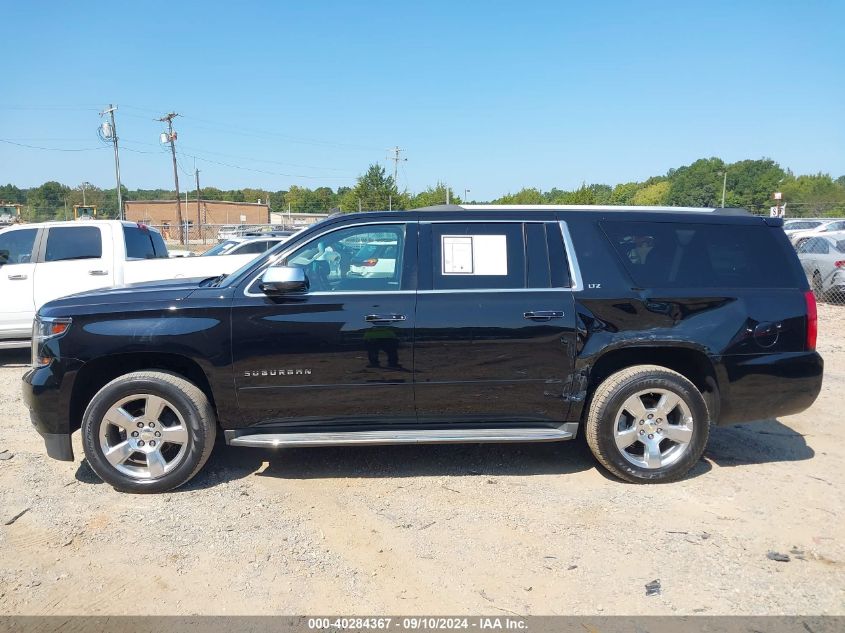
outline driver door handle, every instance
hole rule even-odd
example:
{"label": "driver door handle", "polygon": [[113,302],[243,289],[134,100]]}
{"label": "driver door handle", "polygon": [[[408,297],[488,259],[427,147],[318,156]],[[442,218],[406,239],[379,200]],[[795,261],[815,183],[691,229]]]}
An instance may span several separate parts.
{"label": "driver door handle", "polygon": [[97,269],[93,270],[89,270],[89,275],[96,276],[104,276],[108,274],[108,270],[100,270]]}
{"label": "driver door handle", "polygon": [[25,274],[11,274],[6,277],[10,280],[25,280],[29,277]]}
{"label": "driver door handle", "polygon": [[545,321],[562,318],[564,315],[564,311],[529,311],[524,313],[524,318],[528,320],[539,321]]}
{"label": "driver door handle", "polygon": [[406,320],[406,316],[401,314],[389,314],[385,315],[375,314],[365,315],[365,322],[372,323],[379,324],[377,323],[400,322]]}

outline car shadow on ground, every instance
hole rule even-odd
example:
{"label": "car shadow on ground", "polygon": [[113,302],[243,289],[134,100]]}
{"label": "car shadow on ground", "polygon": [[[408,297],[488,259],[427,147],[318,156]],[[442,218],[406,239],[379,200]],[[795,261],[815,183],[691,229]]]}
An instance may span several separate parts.
{"label": "car shadow on ground", "polygon": [[727,467],[778,462],[800,461],[810,459],[815,455],[815,451],[807,444],[804,436],[775,419],[751,423],[713,428],[704,457],[721,467]]}
{"label": "car shadow on ground", "polygon": [[[229,447],[219,443],[205,468],[180,490],[202,489],[253,475],[283,479],[358,478],[394,478],[436,476],[487,476],[494,477],[548,475],[565,475],[595,469],[609,480],[619,481],[598,465],[581,436],[572,442],[521,444],[482,444],[305,448],[277,450]],[[686,477],[694,478],[708,473],[714,466],[730,467],[811,459],[815,453],[802,436],[775,419],[748,424],[714,428],[705,455]]]}
{"label": "car shadow on ground", "polygon": [[28,348],[18,348],[14,349],[4,349],[0,350],[0,366],[10,368],[15,367],[28,368],[31,363],[31,350]]}
{"label": "car shadow on ground", "polygon": [[184,488],[196,489],[215,485],[219,482],[242,478],[254,473],[258,476],[282,479],[359,478],[391,478],[449,476],[521,476],[574,473],[594,468],[594,463],[584,441],[558,443],[385,446],[293,448],[277,450],[218,446],[203,471]]}

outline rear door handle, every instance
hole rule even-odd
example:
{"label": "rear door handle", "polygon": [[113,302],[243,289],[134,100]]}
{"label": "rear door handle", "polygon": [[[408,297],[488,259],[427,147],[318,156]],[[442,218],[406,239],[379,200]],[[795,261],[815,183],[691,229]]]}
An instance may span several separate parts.
{"label": "rear door handle", "polygon": [[365,315],[365,320],[369,323],[377,323],[400,322],[406,320],[406,316],[401,314],[389,314],[385,315],[375,314]]}
{"label": "rear door handle", "polygon": [[564,315],[564,311],[529,311],[524,313],[524,318],[528,320],[539,321],[545,321],[562,318]]}
{"label": "rear door handle", "polygon": [[89,275],[96,276],[104,276],[108,274],[108,270],[89,270]]}
{"label": "rear door handle", "polygon": [[25,280],[29,277],[25,274],[13,274],[6,277],[10,280]]}

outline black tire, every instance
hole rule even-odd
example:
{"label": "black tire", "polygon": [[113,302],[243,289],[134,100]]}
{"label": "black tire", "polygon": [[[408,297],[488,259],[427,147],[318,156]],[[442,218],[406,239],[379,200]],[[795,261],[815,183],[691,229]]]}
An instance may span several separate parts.
{"label": "black tire", "polygon": [[[595,457],[606,469],[619,478],[632,483],[664,483],[679,480],[697,463],[704,451],[709,437],[710,419],[705,401],[696,387],[684,376],[667,368],[654,365],[637,365],[616,372],[603,381],[594,391],[588,411],[585,433],[588,444]],[[623,404],[633,395],[649,389],[658,389],[668,391],[678,396],[688,408],[693,418],[692,435],[686,449],[677,460],[670,464],[659,468],[647,468],[631,463],[622,453],[615,440],[617,420],[616,416]]]}
{"label": "black tire", "polygon": [[820,302],[824,300],[823,284],[821,275],[819,271],[815,271],[813,275],[812,284],[812,288],[815,299]]}
{"label": "black tire", "polygon": [[[191,479],[202,467],[210,456],[215,443],[217,423],[214,410],[205,394],[195,385],[178,375],[164,371],[136,371],[114,379],[97,392],[84,413],[81,430],[84,452],[90,466],[99,477],[119,491],[137,493],[158,493],[177,488]],[[108,411],[121,400],[138,394],[142,394],[162,398],[167,402],[168,415],[181,415],[187,434],[187,440],[178,462],[174,464],[173,469],[158,477],[141,477],[124,474],[105,458],[99,434]]]}

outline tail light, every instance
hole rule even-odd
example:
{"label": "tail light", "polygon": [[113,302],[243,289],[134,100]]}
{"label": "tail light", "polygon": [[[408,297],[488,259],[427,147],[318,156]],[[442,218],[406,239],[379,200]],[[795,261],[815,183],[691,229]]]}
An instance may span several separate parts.
{"label": "tail light", "polygon": [[839,260],[834,263],[834,266],[837,268],[845,268],[845,260]]}
{"label": "tail light", "polygon": [[805,291],[805,298],[807,319],[806,338],[806,345],[807,351],[814,351],[816,347],[818,328],[818,321],[816,300],[813,291]]}
{"label": "tail light", "polygon": [[375,266],[378,262],[379,260],[376,258],[371,258],[364,260],[359,264],[362,266],[367,267],[371,267]]}

